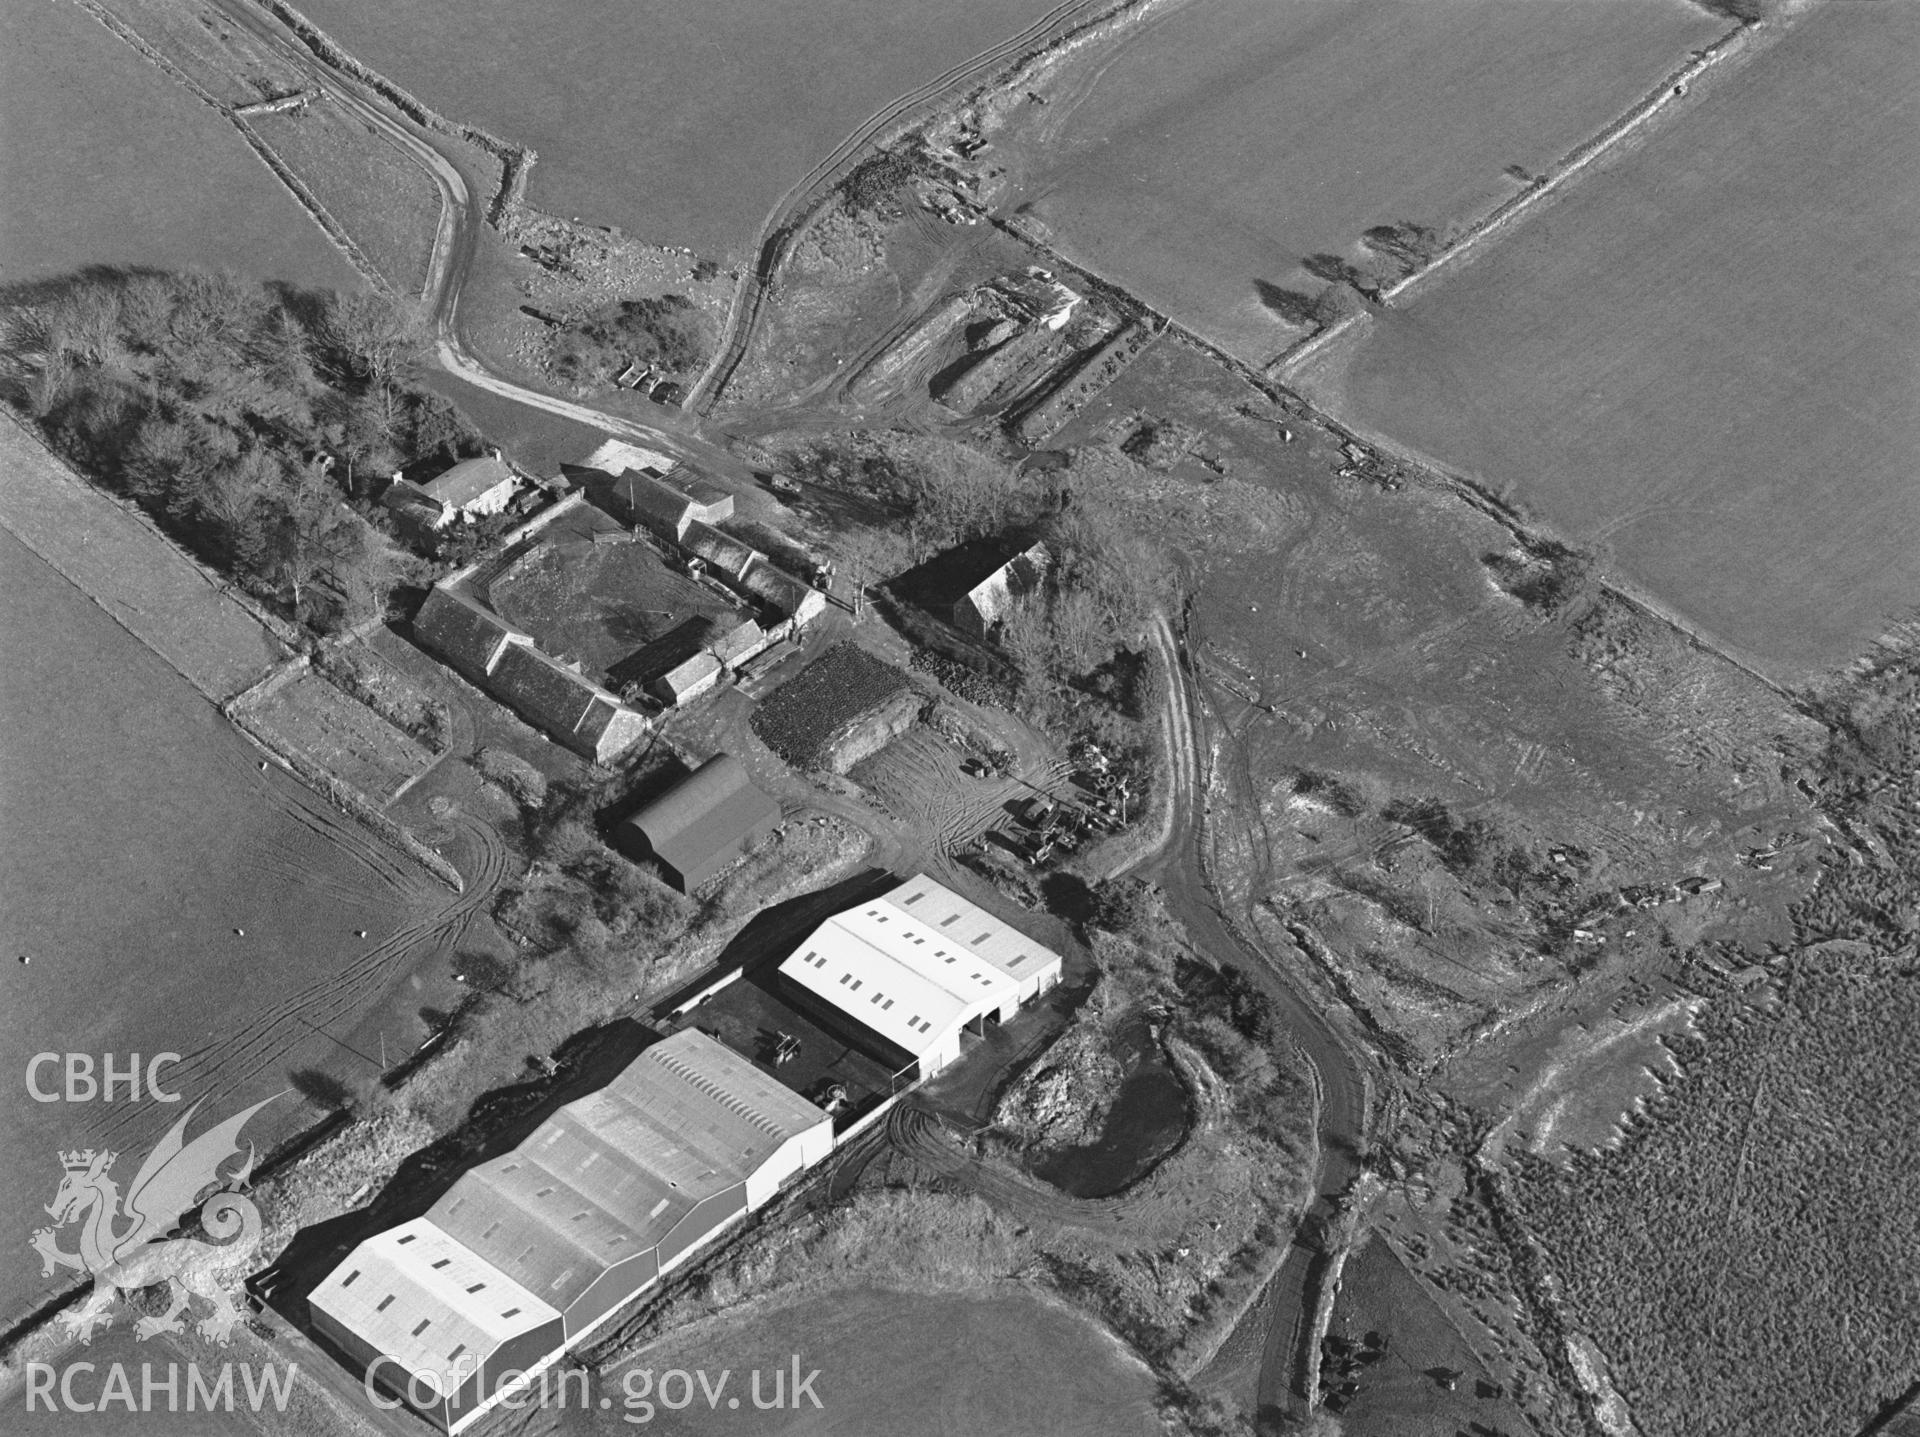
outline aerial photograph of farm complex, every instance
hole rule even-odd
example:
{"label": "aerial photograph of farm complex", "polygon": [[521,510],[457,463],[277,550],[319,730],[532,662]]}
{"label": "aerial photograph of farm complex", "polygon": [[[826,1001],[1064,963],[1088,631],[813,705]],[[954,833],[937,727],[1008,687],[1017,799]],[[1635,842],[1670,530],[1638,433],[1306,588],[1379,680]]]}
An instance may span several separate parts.
{"label": "aerial photograph of farm complex", "polygon": [[69,0],[7,0],[0,36],[0,1174],[0,1437],[945,1437],[1920,1437],[1920,0]]}

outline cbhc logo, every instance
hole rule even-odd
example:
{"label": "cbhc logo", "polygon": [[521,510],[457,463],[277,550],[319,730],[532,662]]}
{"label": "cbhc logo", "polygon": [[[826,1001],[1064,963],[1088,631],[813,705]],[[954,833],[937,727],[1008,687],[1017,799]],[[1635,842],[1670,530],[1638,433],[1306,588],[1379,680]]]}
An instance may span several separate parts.
{"label": "cbhc logo", "polygon": [[[31,1098],[40,1103],[113,1101],[116,1088],[124,1088],[127,1100],[138,1101],[142,1096],[143,1079],[146,1096],[159,1103],[179,1102],[181,1094],[162,1090],[158,1076],[162,1067],[181,1062],[182,1055],[168,1051],[154,1056],[142,1070],[140,1053],[129,1054],[125,1068],[117,1067],[115,1054],[102,1054],[98,1078],[93,1054],[43,1052],[35,1055],[26,1067],[26,1086]],[[41,1073],[50,1066],[60,1070],[50,1079],[57,1084],[63,1072],[65,1083],[50,1090],[41,1087]]]}

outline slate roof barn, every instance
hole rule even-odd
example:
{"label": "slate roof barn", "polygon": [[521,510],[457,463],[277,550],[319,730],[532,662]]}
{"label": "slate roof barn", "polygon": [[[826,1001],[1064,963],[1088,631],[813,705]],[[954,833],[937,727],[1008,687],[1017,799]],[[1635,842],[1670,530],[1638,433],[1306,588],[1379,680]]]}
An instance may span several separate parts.
{"label": "slate roof barn", "polygon": [[740,582],[740,587],[753,597],[762,601],[783,618],[803,628],[827,608],[827,598],[821,591],[786,573],[761,558],[749,567]]}
{"label": "slate roof barn", "polygon": [[1052,559],[1045,545],[1037,543],[1012,556],[970,588],[953,606],[952,619],[956,627],[975,637],[988,638],[1011,611],[1014,600],[1038,590]]}
{"label": "slate roof barn", "polygon": [[531,643],[531,637],[517,630],[465,594],[451,587],[434,587],[413,620],[415,638],[469,680],[482,686],[510,643]]}
{"label": "slate roof barn", "polygon": [[754,786],[744,766],[734,756],[716,754],[671,789],[626,820],[615,830],[615,845],[638,861],[651,858],[660,863],[672,885],[686,893],[698,889],[771,834],[781,817],[780,804]]}
{"label": "slate roof barn", "polygon": [[698,518],[699,506],[685,493],[645,470],[628,469],[616,475],[609,489],[609,501],[617,515],[628,523],[642,526],[676,543],[681,541]]}
{"label": "slate roof barn", "polygon": [[751,546],[722,532],[708,523],[695,521],[688,524],[681,541],[685,549],[728,577],[739,579],[762,556]]}
{"label": "slate roof barn", "polygon": [[388,1386],[404,1389],[413,1372],[441,1373],[445,1397],[420,1409],[447,1431],[458,1431],[477,1416],[509,1370],[537,1371],[731,1224],[766,1203],[784,1182],[830,1155],[833,1120],[740,1056],[697,1030],[687,1029],[646,1048],[611,1084],[560,1109],[519,1146],[464,1173],[423,1217],[364,1242],[315,1288],[309,1302],[315,1326],[358,1363],[381,1364]]}
{"label": "slate roof barn", "polygon": [[596,762],[604,762],[624,751],[647,732],[646,718],[623,705],[617,696],[583,675],[566,668],[527,642],[514,642],[503,649],[486,686],[523,717],[569,747]]}
{"label": "slate roof barn", "polygon": [[729,490],[682,464],[674,463],[662,476],[665,483],[687,495],[695,507],[695,517],[701,522],[711,524],[721,522],[734,514],[734,497]]}
{"label": "slate roof barn", "polygon": [[412,623],[416,640],[472,682],[511,707],[521,717],[594,762],[607,763],[645,736],[649,726],[645,716],[623,705],[618,697],[583,674],[567,669],[535,647],[533,640],[459,589],[443,584],[432,589]]}

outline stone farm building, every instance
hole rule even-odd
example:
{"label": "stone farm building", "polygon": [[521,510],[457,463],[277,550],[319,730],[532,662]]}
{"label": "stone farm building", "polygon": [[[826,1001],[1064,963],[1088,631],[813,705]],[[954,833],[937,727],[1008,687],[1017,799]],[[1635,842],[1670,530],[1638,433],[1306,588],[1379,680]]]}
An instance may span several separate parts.
{"label": "stone farm building", "polygon": [[822,923],[778,969],[787,992],[804,1012],[815,1013],[908,1082],[929,1078],[961,1057],[962,1035],[1004,1021],[1060,981],[1062,956],[923,874],[879,897]]}
{"label": "stone farm building", "polygon": [[313,1327],[383,1387],[404,1398],[444,1432],[457,1432],[514,1389],[521,1375],[539,1372],[735,1222],[764,1205],[783,1184],[828,1157],[833,1145],[832,1119],[722,1044],[693,1029],[683,1029],[643,1050],[610,1085],[561,1108],[519,1146],[468,1171],[422,1216],[361,1242],[311,1293]]}
{"label": "stone farm building", "polygon": [[[733,515],[734,497],[724,489],[677,466],[664,476],[642,469],[627,468],[613,475],[602,471],[586,485],[598,504],[626,524],[647,530],[690,563],[697,560],[704,570],[727,588],[769,611],[769,629],[789,620],[796,627],[804,627],[827,610],[827,596],[809,584],[780,570],[764,553],[714,527]],[[721,655],[723,664],[736,662]]]}
{"label": "stone farm building", "polygon": [[712,757],[662,795],[621,823],[614,834],[615,845],[633,859],[658,861],[671,885],[683,892],[696,891],[769,836],[782,817],[779,803],[753,785],[741,761],[723,752]]}
{"label": "stone farm building", "polygon": [[435,586],[413,621],[414,638],[470,681],[515,711],[520,717],[593,762],[606,763],[619,756],[650,731],[647,719],[599,684],[543,653],[531,638],[446,580]]}
{"label": "stone farm building", "polygon": [[492,456],[461,461],[426,483],[417,484],[396,475],[381,502],[403,516],[412,518],[430,530],[442,530],[456,521],[503,513],[512,500],[518,483],[517,477],[496,451]]}
{"label": "stone farm building", "polygon": [[[692,523],[713,524],[731,517],[734,511],[733,495],[708,481],[696,479],[677,467],[664,476],[651,471],[630,468],[611,476],[611,482],[596,485],[610,511],[627,523],[646,528],[671,542],[682,543]],[[682,482],[672,482],[677,475]]]}
{"label": "stone farm building", "polygon": [[1052,558],[1043,543],[1036,543],[1011,556],[976,582],[954,602],[950,612],[951,622],[969,636],[981,639],[992,637],[1009,614],[1016,600],[1036,591],[1044,580]]}

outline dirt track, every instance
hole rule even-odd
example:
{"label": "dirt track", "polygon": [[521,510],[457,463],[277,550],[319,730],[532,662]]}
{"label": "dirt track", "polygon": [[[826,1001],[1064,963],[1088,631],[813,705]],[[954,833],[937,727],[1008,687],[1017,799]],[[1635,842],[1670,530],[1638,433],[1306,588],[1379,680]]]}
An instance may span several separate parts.
{"label": "dirt track", "polygon": [[[1203,951],[1241,968],[1277,1003],[1319,1095],[1318,1168],[1314,1178],[1315,1208],[1325,1217],[1360,1172],[1358,1156],[1370,1127],[1370,1084],[1364,1061],[1328,1023],[1290,974],[1225,913],[1204,868],[1206,780],[1199,743],[1199,693],[1186,647],[1163,615],[1154,626],[1154,639],[1168,674],[1164,726],[1173,759],[1167,841],[1136,870],[1160,883],[1169,908]],[[1242,1327],[1265,1334],[1256,1395],[1259,1407],[1298,1408],[1299,1325],[1312,1310],[1311,1275],[1315,1253],[1294,1245],[1271,1282],[1265,1299],[1253,1307]],[[1215,1364],[1230,1366],[1248,1340],[1237,1332]]]}
{"label": "dirt track", "polygon": [[752,268],[744,272],[713,360],[689,393],[686,408],[704,414],[716,402],[744,358],[768,298],[774,278],[799,221],[875,145],[901,129],[910,115],[1017,54],[1034,49],[1048,33],[1097,9],[1115,9],[1110,0],[1065,0],[1023,31],[900,96],[866,120],[783,195],[762,224]]}

